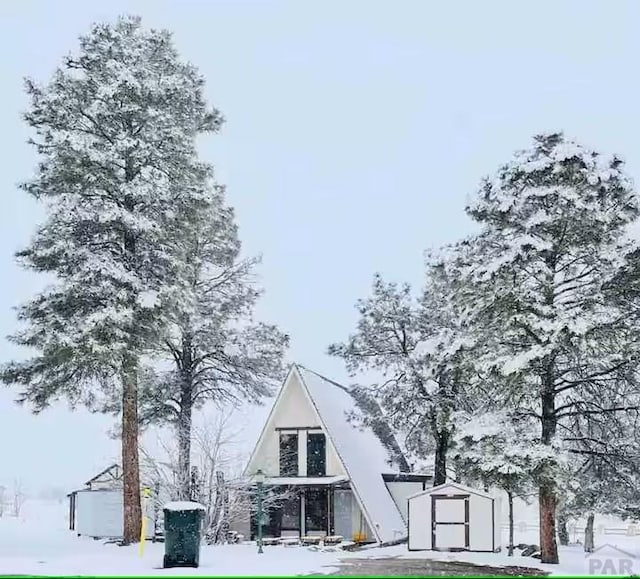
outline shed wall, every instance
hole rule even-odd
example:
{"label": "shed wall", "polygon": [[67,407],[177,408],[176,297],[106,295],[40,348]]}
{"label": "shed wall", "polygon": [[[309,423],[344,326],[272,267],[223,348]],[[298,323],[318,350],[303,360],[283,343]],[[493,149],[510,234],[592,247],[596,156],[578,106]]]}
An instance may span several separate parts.
{"label": "shed wall", "polygon": [[494,537],[492,525],[493,500],[479,495],[470,494],[469,499],[469,542],[471,551],[493,551],[493,543]]}
{"label": "shed wall", "polygon": [[[500,499],[493,499],[477,494],[469,493],[469,550],[474,551],[492,551],[501,547],[501,520],[500,515],[501,503]],[[408,523],[409,533],[408,546],[409,550],[432,550],[431,526],[432,522],[431,511],[431,502],[432,496],[429,491],[411,498],[408,502]],[[463,494],[460,489],[453,486],[438,489],[435,494],[446,494],[450,493]]]}
{"label": "shed wall", "polygon": [[[75,529],[77,534],[91,537],[104,538],[121,538],[123,534],[123,496],[121,490],[106,490],[86,491],[78,491],[76,496]],[[146,538],[153,538],[153,519],[149,511],[147,517]]]}
{"label": "shed wall", "polygon": [[494,499],[494,547],[496,550],[502,548],[502,532],[501,534],[502,526],[502,500],[499,496],[498,498]]}
{"label": "shed wall", "polygon": [[432,548],[431,539],[431,494],[425,493],[409,500],[408,511],[409,524],[408,522],[409,531],[408,546],[409,550],[429,550]]}

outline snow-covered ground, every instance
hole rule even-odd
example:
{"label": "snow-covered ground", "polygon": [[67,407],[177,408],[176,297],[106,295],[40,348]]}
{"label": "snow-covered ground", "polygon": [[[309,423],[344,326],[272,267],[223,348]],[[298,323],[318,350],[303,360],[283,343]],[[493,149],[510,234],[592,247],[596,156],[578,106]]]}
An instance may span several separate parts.
{"label": "snow-covered ground", "polygon": [[0,519],[0,575],[87,575],[91,574],[108,575],[145,575],[157,573],[164,575],[294,575],[302,573],[324,572],[323,566],[335,563],[342,554],[335,551],[321,552],[306,548],[265,548],[263,554],[258,555],[254,545],[204,546],[201,551],[200,567],[196,569],[175,568],[162,570],[164,544],[147,542],[141,558],[137,545],[125,548],[88,538],[78,537],[67,529],[67,503],[37,501],[33,500],[26,503],[19,518],[5,516]]}
{"label": "snow-covered ground", "polygon": [[514,566],[539,568],[547,571],[552,575],[568,576],[607,575],[634,574],[640,574],[640,559],[639,538],[621,540],[616,541],[617,547],[611,543],[605,546],[601,545],[598,551],[586,558],[582,545],[572,545],[559,548],[560,565],[545,565],[530,557],[508,557],[505,551],[498,553],[455,553],[426,551],[408,552],[405,545],[373,550],[367,553],[367,557],[398,557],[408,559],[427,559],[443,561],[469,562],[480,565],[497,566]]}
{"label": "snow-covered ground", "polygon": [[[19,518],[7,516],[0,518],[0,575],[22,574],[27,575],[147,575],[151,574],[174,575],[295,575],[311,573],[327,573],[335,570],[340,559],[393,557],[464,561],[489,565],[516,565],[542,568],[559,575],[583,575],[591,573],[612,573],[621,569],[640,574],[640,537],[598,535],[596,546],[602,548],[591,557],[599,561],[590,564],[580,545],[561,547],[559,566],[546,566],[529,557],[508,558],[505,553],[458,553],[408,552],[405,545],[386,548],[372,548],[359,552],[325,551],[299,547],[265,547],[263,554],[257,554],[255,545],[204,546],[201,551],[201,566],[197,569],[162,569],[163,544],[148,543],[141,558],[137,546],[123,548],[90,539],[78,537],[67,529],[67,502],[31,501],[26,503]],[[516,534],[516,542],[537,542],[535,530]]]}

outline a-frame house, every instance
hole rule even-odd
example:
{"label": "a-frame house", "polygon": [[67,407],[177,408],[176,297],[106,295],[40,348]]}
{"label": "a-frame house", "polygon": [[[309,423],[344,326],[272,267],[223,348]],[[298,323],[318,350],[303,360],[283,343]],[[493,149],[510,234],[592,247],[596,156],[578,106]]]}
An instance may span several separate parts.
{"label": "a-frame house", "polygon": [[[286,500],[274,501],[264,524],[265,536],[280,537],[323,535],[341,535],[347,541],[387,543],[401,540],[407,537],[407,497],[430,486],[431,475],[412,473],[377,405],[356,389],[343,386],[299,365],[293,365],[282,386],[245,470],[245,476],[250,477],[261,469],[266,476],[265,484],[272,495],[286,495]],[[377,417],[369,427],[354,419],[354,415],[362,415],[363,411],[368,415]]]}

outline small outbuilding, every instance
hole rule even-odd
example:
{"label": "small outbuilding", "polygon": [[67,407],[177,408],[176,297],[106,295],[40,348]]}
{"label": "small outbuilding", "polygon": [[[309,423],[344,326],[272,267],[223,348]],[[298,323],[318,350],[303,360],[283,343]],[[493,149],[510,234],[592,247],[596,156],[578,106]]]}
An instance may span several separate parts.
{"label": "small outbuilding", "polygon": [[[113,464],[96,475],[85,483],[84,488],[72,492],[67,495],[69,499],[69,529],[75,531],[78,536],[86,536],[95,538],[117,539],[123,536],[123,509],[122,470],[119,465]],[[154,524],[147,513],[147,538],[153,537]]]}
{"label": "small outbuilding", "polygon": [[499,518],[501,511],[500,499],[481,491],[452,482],[447,483],[416,493],[408,498],[408,547],[410,551],[423,550],[493,552],[501,550],[501,527]]}

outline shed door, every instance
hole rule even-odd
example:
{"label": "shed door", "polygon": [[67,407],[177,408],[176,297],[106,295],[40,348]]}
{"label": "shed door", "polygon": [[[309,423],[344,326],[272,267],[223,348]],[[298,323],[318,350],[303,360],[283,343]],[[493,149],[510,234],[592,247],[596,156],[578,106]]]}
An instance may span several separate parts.
{"label": "shed door", "polygon": [[432,495],[432,550],[469,550],[469,540],[469,495]]}

